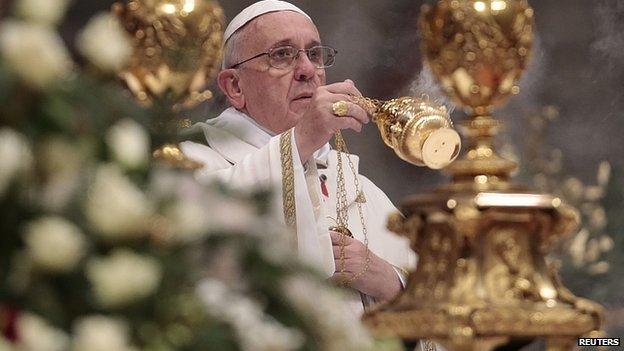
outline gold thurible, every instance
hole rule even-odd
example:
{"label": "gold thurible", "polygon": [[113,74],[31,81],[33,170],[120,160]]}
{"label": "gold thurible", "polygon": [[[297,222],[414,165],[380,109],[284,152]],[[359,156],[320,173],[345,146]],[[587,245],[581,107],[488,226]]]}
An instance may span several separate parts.
{"label": "gold thurible", "polygon": [[433,6],[424,6],[419,22],[425,59],[446,94],[470,114],[460,127],[467,145],[465,153],[445,169],[453,180],[431,193],[408,197],[388,222],[389,229],[409,239],[413,250],[418,254],[418,266],[410,274],[404,291],[387,304],[366,313],[362,320],[378,335],[394,334],[407,342],[428,339],[441,343],[447,350],[486,351],[499,347],[518,349],[537,338],[544,338],[547,351],[574,349],[578,336],[599,334],[603,312],[598,304],[575,296],[563,286],[554,266],[547,263],[545,257],[555,242],[578,226],[578,212],[555,196],[533,192],[527,187],[513,182],[510,174],[518,165],[497,155],[493,140],[503,125],[489,113],[493,107],[502,105],[509,96],[519,93],[517,83],[529,60],[533,41],[533,10],[526,0],[440,0]]}
{"label": "gold thurible", "polygon": [[[406,161],[419,166],[426,166],[433,169],[439,169],[447,166],[458,156],[461,145],[459,134],[452,128],[453,124],[445,107],[432,102],[425,98],[403,97],[386,101],[377,100],[360,96],[350,96],[350,100],[364,109],[376,124],[385,143],[394,150],[399,157]],[[340,132],[336,132],[335,139],[337,155],[336,224],[328,229],[341,234],[340,247],[337,268],[337,272],[345,274],[345,249],[346,237],[354,237],[352,233],[348,228],[348,213],[347,209],[343,154],[355,180],[354,188],[359,190],[358,176],[351,160],[344,140]],[[361,203],[366,202],[365,196],[361,191],[357,196],[356,203],[362,227],[362,233],[367,254],[365,262],[361,270],[344,283],[347,285],[356,280],[368,271],[371,262],[366,225]]]}
{"label": "gold thurible", "polygon": [[453,123],[446,108],[426,98],[402,97],[385,101],[356,96],[351,99],[371,115],[379,130],[382,139],[401,159],[418,166],[426,166],[432,169],[441,169],[452,163],[459,154],[461,147],[461,141],[459,135],[453,128]]}

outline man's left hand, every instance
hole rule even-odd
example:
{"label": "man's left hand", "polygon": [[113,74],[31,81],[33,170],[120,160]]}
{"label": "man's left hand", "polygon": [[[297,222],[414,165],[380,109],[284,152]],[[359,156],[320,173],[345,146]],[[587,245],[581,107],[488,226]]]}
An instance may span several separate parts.
{"label": "man's left hand", "polygon": [[[386,301],[394,297],[401,289],[401,283],[397,274],[391,264],[376,255],[371,250],[369,269],[357,279],[350,284],[351,287],[365,294],[383,301]],[[356,239],[344,236],[338,232],[330,231],[332,242],[336,271],[330,280],[338,282],[350,281],[365,268],[366,262],[367,250],[364,244]],[[344,260],[341,259],[341,242],[345,244],[344,251]],[[340,273],[344,262],[344,273]]]}

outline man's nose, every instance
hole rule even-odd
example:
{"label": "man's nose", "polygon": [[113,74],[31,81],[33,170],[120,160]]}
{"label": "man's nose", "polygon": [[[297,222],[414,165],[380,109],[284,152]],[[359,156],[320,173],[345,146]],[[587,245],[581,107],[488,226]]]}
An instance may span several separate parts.
{"label": "man's nose", "polygon": [[296,58],[294,71],[295,79],[299,81],[306,81],[312,79],[316,73],[317,68],[315,64],[311,62],[306,53],[300,51],[298,57]]}

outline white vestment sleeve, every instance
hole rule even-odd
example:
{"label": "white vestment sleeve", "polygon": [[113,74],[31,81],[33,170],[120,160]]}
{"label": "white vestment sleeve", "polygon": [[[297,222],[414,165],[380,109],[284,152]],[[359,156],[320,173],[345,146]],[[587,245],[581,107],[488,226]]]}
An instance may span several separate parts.
{"label": "white vestment sleeve", "polygon": [[[210,182],[218,180],[227,184],[234,188],[245,189],[270,189],[274,192],[273,204],[275,217],[284,224],[282,193],[282,171],[280,141],[281,134],[271,138],[268,144],[246,155],[240,160],[234,164],[229,163],[214,151],[205,146],[210,152],[199,152],[198,144],[191,142],[184,142],[180,144],[180,148],[188,158],[204,163],[205,167],[196,172],[196,178],[202,182]],[[330,277],[335,271],[330,235],[325,231],[320,232],[316,223],[312,204],[306,183],[303,164],[300,160],[293,132],[291,142],[295,188],[297,235],[296,240],[299,254],[301,258],[321,271],[325,276]],[[284,133],[292,133],[291,129]]]}
{"label": "white vestment sleeve", "polygon": [[362,186],[370,206],[367,206],[369,222],[369,241],[376,254],[396,267],[397,274],[402,283],[405,283],[405,278],[401,271],[410,271],[415,269],[417,261],[417,255],[410,249],[410,243],[408,239],[390,231],[387,227],[387,220],[391,214],[398,212],[398,210],[386,195],[366,177],[361,176]]}

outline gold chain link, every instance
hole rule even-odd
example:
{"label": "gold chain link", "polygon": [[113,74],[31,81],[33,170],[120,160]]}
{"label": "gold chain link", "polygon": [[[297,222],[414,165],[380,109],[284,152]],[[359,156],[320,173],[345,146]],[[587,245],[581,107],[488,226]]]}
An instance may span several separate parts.
{"label": "gold chain link", "polygon": [[[371,261],[367,231],[363,212],[361,199],[364,197],[363,190],[360,190],[358,175],[354,165],[349,155],[346,143],[340,131],[335,132],[335,140],[337,155],[337,174],[336,207],[337,217],[336,219],[338,228],[348,228],[348,207],[343,165],[342,154],[346,156],[348,165],[353,175],[355,188],[357,193],[356,197],[356,201],[364,238],[364,242],[366,250],[366,257],[363,269],[352,277],[344,282],[346,286],[350,285],[369,270]],[[346,243],[346,235],[341,235],[339,246],[339,258],[340,264],[339,271],[343,277],[346,269],[346,255],[345,251]]]}
{"label": "gold chain link", "polygon": [[422,348],[426,351],[437,351],[437,347],[435,343],[430,340],[424,339],[421,341],[423,347]]}
{"label": "gold chain link", "polygon": [[[344,282],[344,286],[349,286],[363,275],[369,270],[371,261],[367,231],[362,206],[362,201],[358,201],[360,196],[364,196],[363,191],[360,191],[358,175],[351,159],[344,139],[341,132],[337,131],[335,134],[335,142],[337,154],[337,202],[336,206],[337,216],[337,227],[347,229],[348,221],[347,201],[342,156],[343,152],[347,159],[348,164],[354,177],[354,184],[357,192],[356,201],[364,238],[364,242],[366,249],[366,260],[363,269],[351,278]],[[373,116],[383,102],[378,100],[363,97],[353,97],[355,102]],[[339,243],[340,249],[339,255],[341,276],[344,276],[346,264],[346,255],[345,251],[346,241],[346,235],[341,235],[341,239]],[[437,351],[437,347],[435,343],[430,340],[422,340],[423,348],[427,351]]]}
{"label": "gold chain link", "polygon": [[357,104],[363,109],[371,116],[374,118],[376,114],[384,103],[384,101],[376,99],[373,99],[361,96],[357,96],[351,95],[350,97],[353,103]]}

